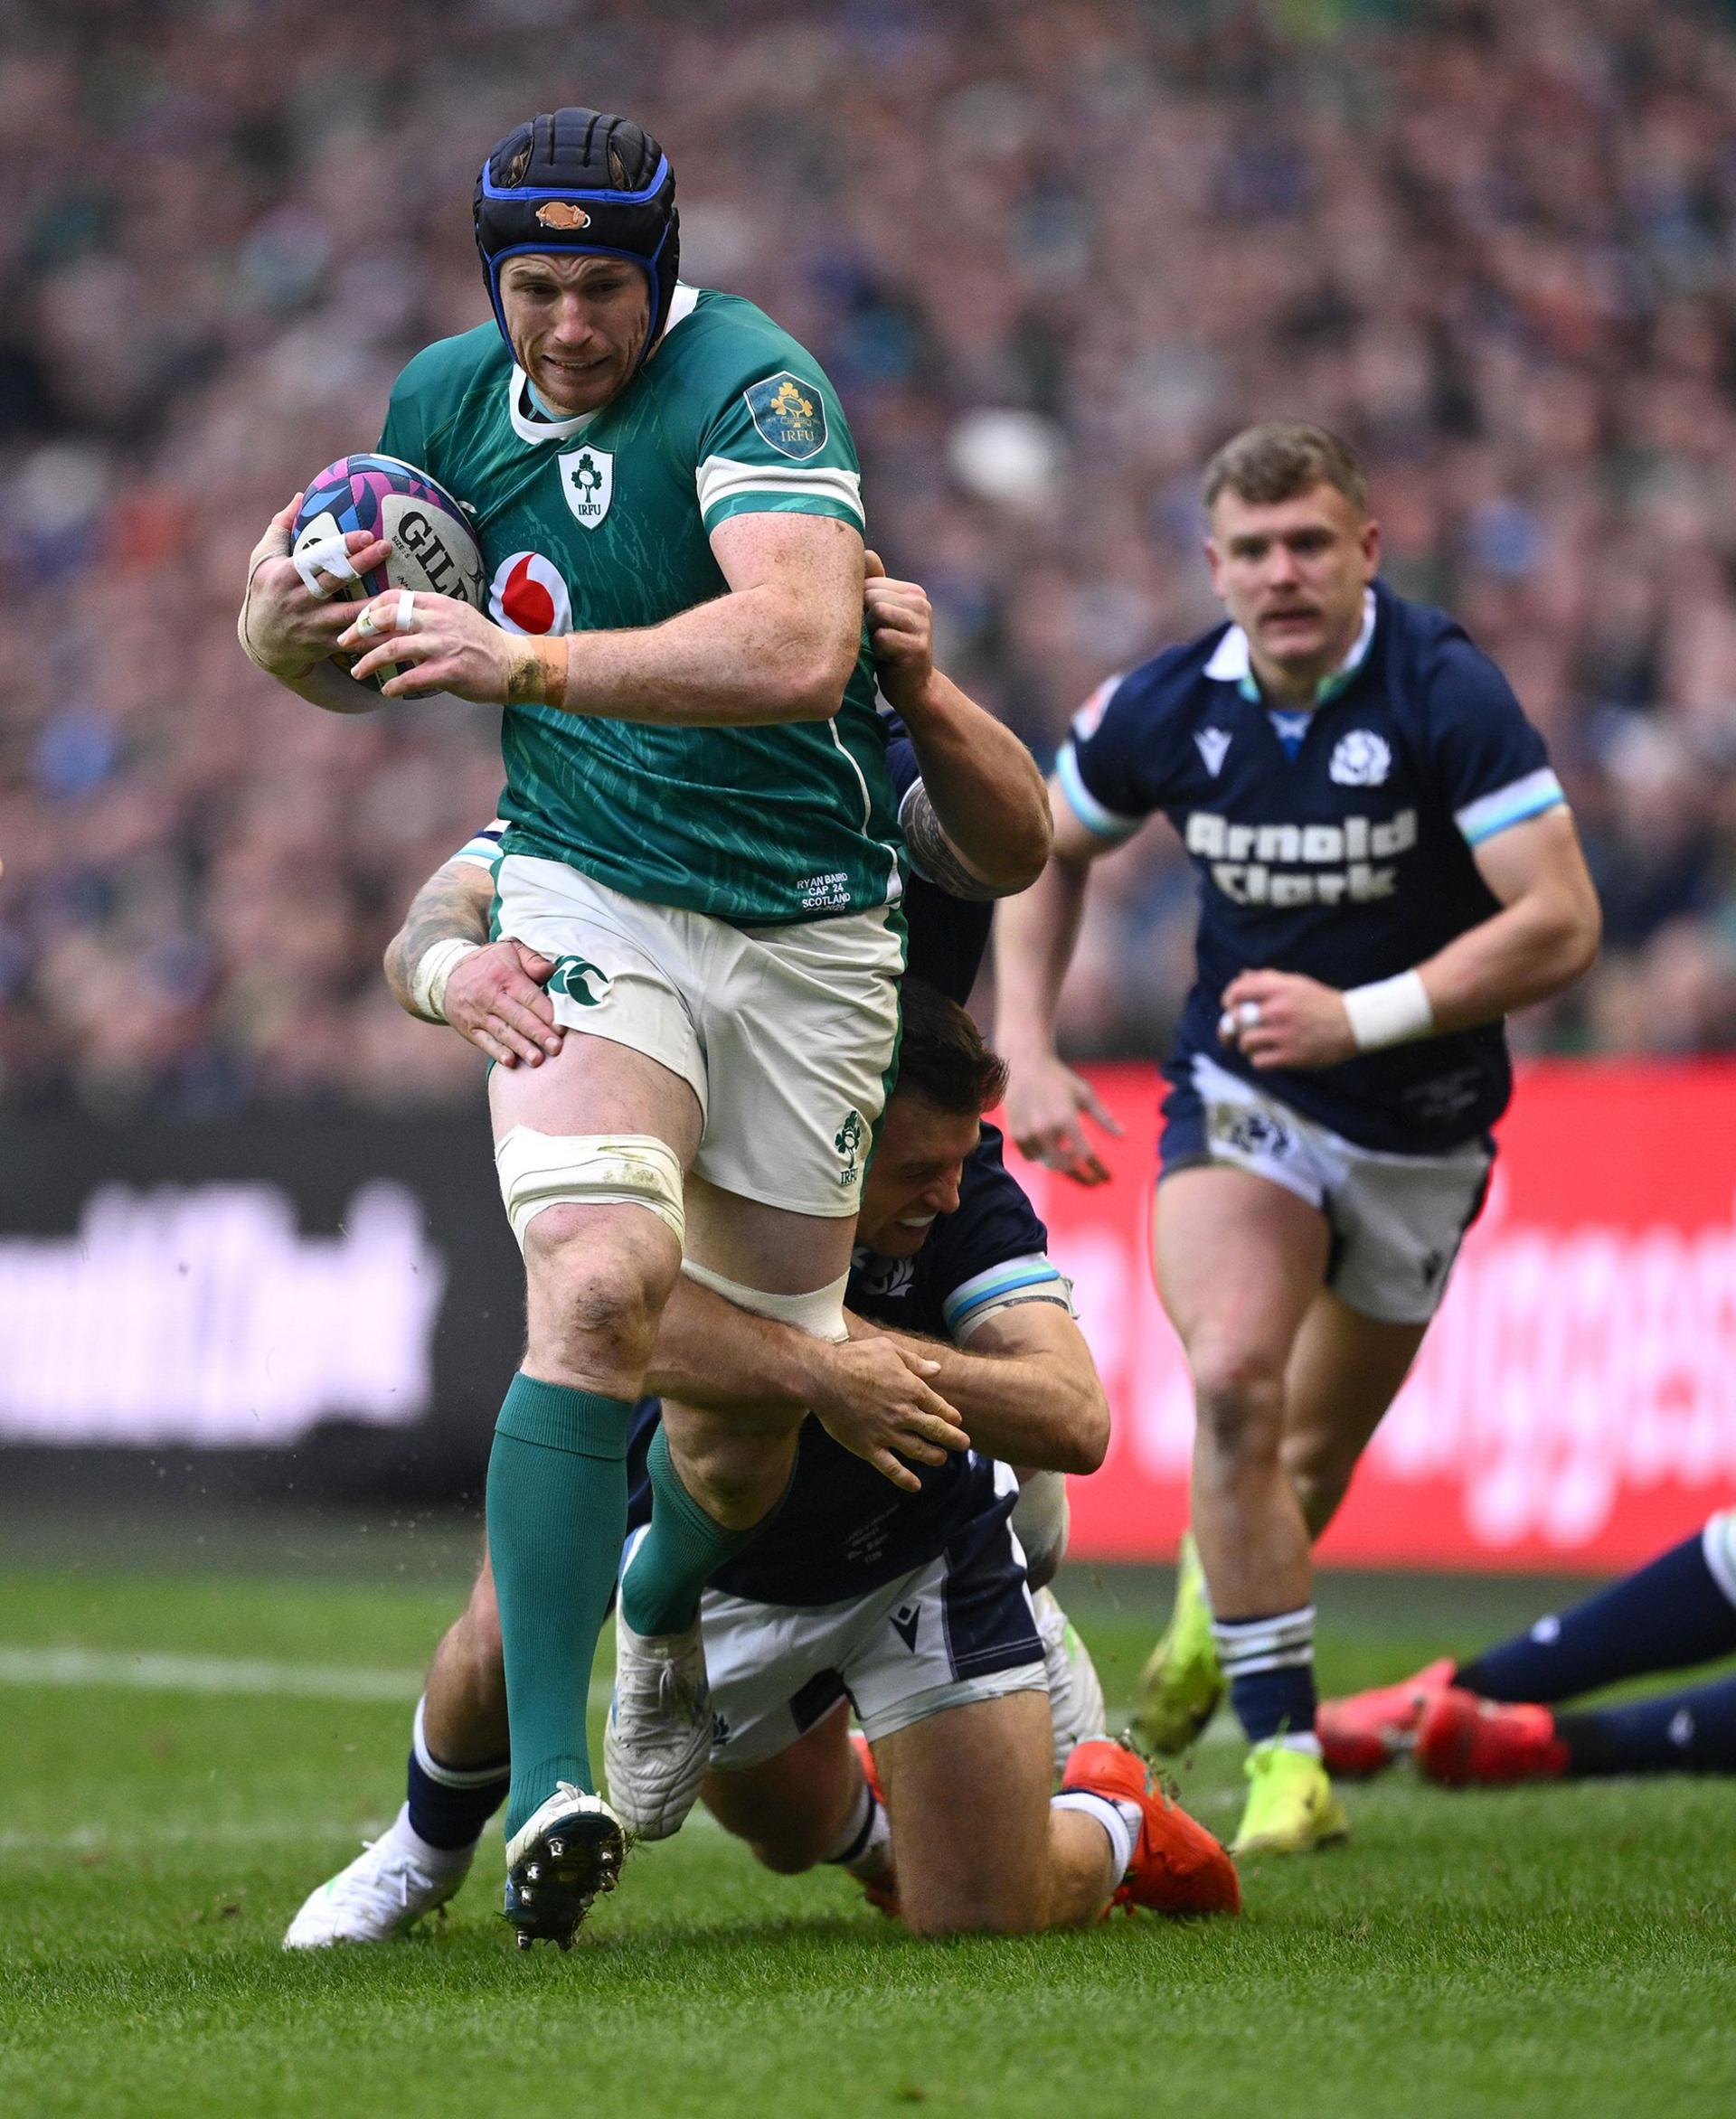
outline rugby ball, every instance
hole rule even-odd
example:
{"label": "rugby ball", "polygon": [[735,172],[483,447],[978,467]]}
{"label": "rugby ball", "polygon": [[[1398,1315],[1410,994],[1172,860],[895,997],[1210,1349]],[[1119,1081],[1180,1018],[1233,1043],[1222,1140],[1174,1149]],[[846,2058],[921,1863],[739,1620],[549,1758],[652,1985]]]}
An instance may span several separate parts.
{"label": "rugby ball", "polygon": [[[346,595],[346,601],[374,596],[393,589],[430,591],[458,598],[480,610],[486,607],[486,580],[481,551],[458,501],[420,469],[383,454],[363,454],[341,457],[320,472],[307,489],[293,528],[292,549],[297,553],[325,540],[356,530],[392,539],[395,549],[383,566],[370,570]],[[374,673],[372,681],[378,688],[394,673],[390,665]],[[347,666],[352,657],[334,656]]]}

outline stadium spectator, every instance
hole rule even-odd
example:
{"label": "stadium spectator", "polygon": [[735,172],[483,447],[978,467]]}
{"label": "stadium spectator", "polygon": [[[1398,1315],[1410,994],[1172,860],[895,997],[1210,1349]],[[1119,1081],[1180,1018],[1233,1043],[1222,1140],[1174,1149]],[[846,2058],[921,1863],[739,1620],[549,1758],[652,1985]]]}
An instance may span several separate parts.
{"label": "stadium spectator", "polygon": [[[428,1104],[476,1094],[462,1048],[418,1034],[380,988],[378,956],[417,882],[495,802],[500,769],[486,717],[434,703],[339,726],[278,699],[234,648],[232,586],[259,523],[328,458],[374,438],[390,378],[413,346],[479,320],[466,146],[552,96],[547,32],[558,26],[563,94],[596,79],[654,120],[681,165],[688,272],[760,301],[822,358],[851,408],[878,547],[932,590],[948,664],[1048,757],[1071,711],[1103,675],[1211,621],[1192,469],[1234,427],[1273,415],[1314,419],[1346,434],[1368,460],[1394,587],[1453,608],[1509,673],[1560,762],[1608,908],[1606,962],[1582,992],[1518,1026],[1533,1048],[1691,1051],[1736,1043],[1736,37],[1713,0],[1319,1],[1307,5],[859,1],[820,15],[773,0],[730,12],[540,0],[429,0],[410,50],[389,23],[286,0],[272,8],[72,0],[12,24],[0,91],[0,160],[11,208],[0,235],[0,1098],[199,1116],[264,1100]],[[1184,992],[1191,896],[1180,852],[1156,836],[1109,864],[1082,945],[1068,1031],[1081,1050],[1148,1050]]]}

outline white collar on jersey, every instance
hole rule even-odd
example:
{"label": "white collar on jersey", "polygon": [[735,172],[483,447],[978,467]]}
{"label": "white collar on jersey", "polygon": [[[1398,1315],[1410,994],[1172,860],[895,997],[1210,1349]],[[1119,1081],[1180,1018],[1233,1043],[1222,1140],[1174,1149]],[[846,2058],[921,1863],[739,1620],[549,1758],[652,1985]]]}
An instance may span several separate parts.
{"label": "white collar on jersey", "polygon": [[[530,378],[515,363],[509,380],[509,413],[514,432],[524,440],[534,444],[551,441],[569,441],[582,434],[599,414],[594,411],[562,419],[543,416],[533,409]],[[668,321],[651,358],[655,358],[672,332],[693,314],[701,289],[678,281],[671,304]]]}
{"label": "white collar on jersey", "polygon": [[[1235,683],[1246,690],[1252,681],[1249,640],[1241,627],[1232,625],[1227,631],[1203,669],[1203,675],[1211,679]],[[1365,588],[1362,626],[1347,655],[1337,669],[1320,681],[1316,703],[1319,703],[1341,688],[1344,682],[1359,668],[1368,651],[1376,624],[1376,601],[1373,589]]]}

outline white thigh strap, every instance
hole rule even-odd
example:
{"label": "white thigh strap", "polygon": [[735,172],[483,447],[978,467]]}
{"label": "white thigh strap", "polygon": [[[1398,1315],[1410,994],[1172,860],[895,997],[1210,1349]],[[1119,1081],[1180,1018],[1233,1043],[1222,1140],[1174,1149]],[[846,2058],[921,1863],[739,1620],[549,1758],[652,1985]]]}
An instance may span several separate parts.
{"label": "white thigh strap", "polygon": [[777,1320],[811,1335],[838,1342],[848,1337],[844,1317],[844,1298],[848,1278],[847,1273],[825,1287],[801,1295],[775,1295],[749,1287],[684,1257],[682,1272],[738,1307]]}
{"label": "white thigh strap", "polygon": [[516,1238],[523,1248],[529,1222],[544,1209],[561,1204],[605,1205],[631,1204],[646,1207],[665,1223],[680,1243],[685,1238],[683,1175],[676,1155],[663,1140],[648,1135],[594,1136],[550,1135],[522,1125],[513,1127],[495,1146],[495,1162],[504,1201]]}

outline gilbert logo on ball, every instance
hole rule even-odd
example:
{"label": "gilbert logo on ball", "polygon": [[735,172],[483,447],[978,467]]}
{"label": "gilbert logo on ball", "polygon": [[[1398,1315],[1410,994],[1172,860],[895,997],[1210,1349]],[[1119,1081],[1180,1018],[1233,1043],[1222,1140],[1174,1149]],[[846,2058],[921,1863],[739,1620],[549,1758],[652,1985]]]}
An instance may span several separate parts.
{"label": "gilbert logo on ball", "polygon": [[523,550],[508,556],[495,571],[489,588],[487,605],[489,616],[507,632],[530,635],[562,635],[571,630],[571,605],[569,590],[559,570],[542,554]]}

